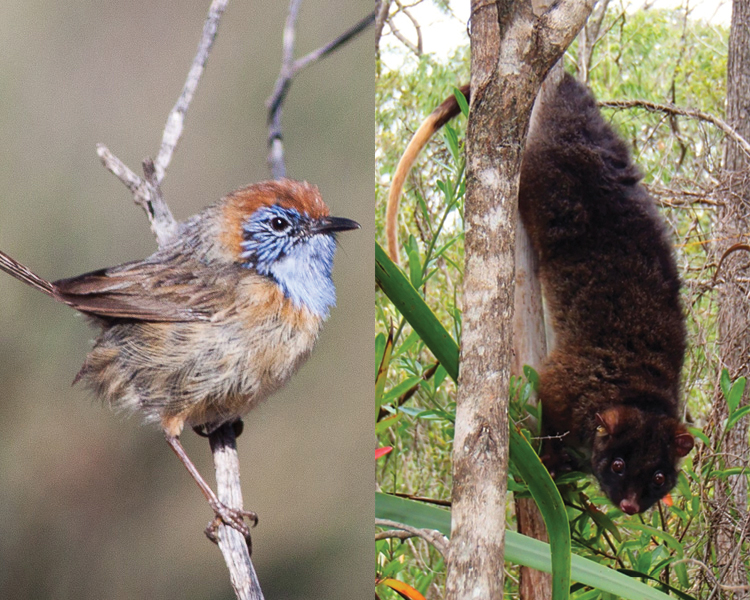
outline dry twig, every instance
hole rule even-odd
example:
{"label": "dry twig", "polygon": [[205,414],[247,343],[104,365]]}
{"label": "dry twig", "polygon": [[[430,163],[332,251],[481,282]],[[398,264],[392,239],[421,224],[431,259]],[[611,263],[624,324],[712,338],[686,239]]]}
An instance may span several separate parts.
{"label": "dry twig", "polygon": [[[167,119],[159,152],[155,161],[147,157],[143,163],[144,177],[138,176],[118,158],[103,144],[97,144],[97,152],[106,168],[120,179],[132,193],[136,204],[140,205],[146,213],[160,248],[166,245],[177,233],[177,223],[161,194],[161,183],[183,131],[186,114],[205,67],[206,62],[216,36],[219,22],[229,0],[212,0],[196,54],[181,93]],[[230,578],[237,597],[241,600],[262,600],[263,596],[250,557],[249,550],[242,535],[224,523],[219,523],[216,538],[230,573]],[[229,507],[242,509],[242,496],[239,474],[239,461],[232,427],[224,425],[210,435],[210,442],[215,464],[218,498]]]}
{"label": "dry twig", "polygon": [[304,68],[318,61],[333,52],[363,31],[370,25],[375,22],[376,11],[372,12],[348,30],[327,44],[311,52],[299,59],[294,60],[294,49],[296,37],[296,22],[301,0],[291,0],[283,36],[282,62],[280,72],[275,84],[272,94],[266,102],[268,110],[268,123],[269,127],[268,144],[269,148],[268,163],[273,179],[279,179],[286,175],[282,137],[281,117],[283,104],[295,75]]}
{"label": "dry twig", "polygon": [[643,100],[625,100],[621,101],[607,101],[599,103],[600,106],[609,108],[618,109],[641,108],[651,112],[682,116],[709,122],[718,128],[741,147],[744,153],[750,157],[750,143],[741,136],[738,132],[722,119],[711,114],[697,110],[684,108],[671,104],[661,104]]}
{"label": "dry twig", "polygon": [[130,190],[134,197],[134,201],[144,209],[150,221],[152,230],[160,247],[168,243],[177,233],[177,224],[161,194],[160,186],[177,144],[182,134],[185,116],[198,84],[217,33],[219,22],[229,0],[212,0],[197,51],[182,91],[166,122],[159,152],[155,161],[148,158],[144,161],[145,180],[132,171],[103,144],[97,144],[97,152],[105,167],[122,181]]}
{"label": "dry twig", "polygon": [[[376,519],[376,526],[383,527],[388,527],[411,534],[406,537],[419,537],[430,543],[445,559],[447,558],[450,544],[448,538],[439,531],[435,530],[417,528],[401,523],[385,519]],[[400,539],[404,539],[400,533],[391,535],[390,537],[396,537]],[[384,539],[381,534],[380,539]]]}

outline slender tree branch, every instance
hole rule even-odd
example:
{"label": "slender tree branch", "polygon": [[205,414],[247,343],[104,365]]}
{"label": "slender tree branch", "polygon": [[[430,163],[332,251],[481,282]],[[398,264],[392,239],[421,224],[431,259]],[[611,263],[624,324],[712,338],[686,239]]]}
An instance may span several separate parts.
{"label": "slender tree branch", "polygon": [[413,537],[418,537],[414,534],[410,533],[406,531],[396,529],[392,529],[376,533],[375,537],[375,541],[379,541],[387,539],[398,539],[404,541]]}
{"label": "slender tree branch", "polygon": [[420,24],[417,20],[411,13],[408,8],[404,7],[399,0],[395,0],[396,4],[401,12],[411,21],[416,33],[417,38],[416,51],[419,57],[423,52],[423,41]]}
{"label": "slender tree branch", "polygon": [[[219,22],[229,0],[213,0],[203,27],[203,33],[182,91],[167,119],[157,160],[146,158],[143,162],[144,177],[138,176],[102,144],[97,144],[97,152],[105,167],[122,181],[132,193],[136,204],[140,205],[146,213],[160,248],[166,245],[177,233],[177,224],[161,193],[161,184],[184,128],[185,117],[203,72],[218,29]],[[241,600],[262,600],[263,596],[251,561],[248,547],[242,535],[223,523],[218,526],[217,542],[224,556],[237,597]],[[224,425],[209,436],[215,464],[218,498],[229,507],[242,509],[242,495],[239,477],[239,463],[236,450],[235,435],[230,425]]]}
{"label": "slender tree branch", "polygon": [[156,173],[156,179],[160,184],[163,179],[166,169],[171,161],[174,151],[183,131],[185,116],[204,70],[206,62],[217,34],[220,19],[227,5],[228,0],[212,0],[204,25],[202,35],[181,94],[169,115],[164,130],[161,146],[155,163]]}
{"label": "slender tree branch", "polygon": [[373,11],[348,30],[327,44],[295,61],[293,68],[293,75],[305,68],[310,64],[319,60],[330,54],[346,43],[374,23],[376,15],[375,11]]}
{"label": "slender tree branch", "polygon": [[273,177],[277,179],[285,176],[286,172],[282,139],[281,117],[283,105],[292,82],[293,78],[297,73],[311,64],[318,61],[333,52],[360,33],[375,21],[376,11],[372,12],[348,30],[327,44],[295,61],[293,57],[296,34],[296,22],[299,8],[300,0],[291,0],[283,37],[282,65],[271,96],[267,99],[269,133],[268,138],[269,153],[267,161]]}
{"label": "slender tree branch", "polygon": [[282,59],[280,72],[275,84],[271,97],[267,100],[269,133],[268,140],[269,154],[267,160],[273,179],[279,179],[286,175],[282,137],[281,118],[283,103],[291,83],[292,77],[293,59],[296,34],[296,21],[301,0],[291,0],[283,34]]}
{"label": "slender tree branch", "polygon": [[375,33],[375,43],[376,51],[379,55],[381,37],[384,26],[387,20],[390,6],[390,0],[376,0],[376,10]]}
{"label": "slender tree branch", "polygon": [[376,526],[393,528],[407,532],[413,537],[419,537],[430,543],[442,556],[447,559],[450,543],[447,537],[437,530],[423,529],[412,527],[408,525],[385,519],[376,519]]}
{"label": "slender tree branch", "polygon": [[167,204],[163,199],[159,188],[183,130],[186,113],[202,74],[217,32],[219,22],[229,0],[213,0],[210,6],[197,52],[194,58],[181,94],[169,115],[164,129],[160,148],[156,161],[146,160],[153,168],[146,176],[146,180],[137,175],[121,161],[103,144],[97,144],[97,152],[105,167],[122,181],[130,190],[134,197],[134,201],[144,209],[150,222],[152,230],[160,247],[165,245],[177,234],[177,224]]}
{"label": "slender tree branch", "polygon": [[416,46],[407,38],[400,31],[396,26],[392,17],[387,18],[387,22],[393,35],[412,52],[417,56],[421,56],[422,53],[418,46]]}
{"label": "slender tree branch", "polygon": [[620,109],[641,108],[650,112],[659,113],[663,113],[669,115],[678,115],[708,122],[717,127],[731,139],[738,144],[745,154],[750,158],[750,143],[725,121],[718,117],[698,110],[682,108],[672,104],[660,104],[643,100],[624,100],[620,101],[607,101],[599,103],[599,106],[616,109]]}
{"label": "slender tree branch", "polygon": [[[263,600],[263,595],[249,553],[246,541],[240,532],[220,521],[218,525],[217,542],[226,563],[230,566],[230,578],[238,600]],[[217,482],[217,495],[220,501],[228,506],[241,508],[243,504],[242,492],[240,482],[240,472],[235,433],[232,424],[225,424],[210,434],[209,439],[215,466]]]}

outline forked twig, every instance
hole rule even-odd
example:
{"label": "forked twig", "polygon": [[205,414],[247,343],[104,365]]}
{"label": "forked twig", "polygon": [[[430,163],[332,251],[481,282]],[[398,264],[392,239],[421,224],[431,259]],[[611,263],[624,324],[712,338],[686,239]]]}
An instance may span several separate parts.
{"label": "forked twig", "polygon": [[[376,526],[383,527],[388,527],[400,531],[406,532],[409,536],[422,538],[430,544],[442,555],[444,559],[447,559],[449,550],[450,543],[447,537],[439,531],[430,529],[422,529],[394,521],[385,519],[376,519]],[[385,537],[395,537],[403,540],[402,534],[395,534],[391,532],[385,536],[381,535],[378,539],[385,539]]]}
{"label": "forked twig", "polygon": [[684,108],[671,104],[660,104],[643,100],[624,100],[622,101],[613,101],[599,102],[600,106],[609,108],[618,109],[641,108],[650,112],[672,115],[677,115],[700,120],[710,123],[717,127],[736,143],[740,146],[744,153],[750,157],[750,143],[741,136],[738,132],[722,119],[709,113],[693,109]]}
{"label": "forked twig", "polygon": [[363,31],[370,25],[375,22],[376,11],[372,12],[348,30],[327,44],[311,52],[299,59],[294,60],[294,50],[296,38],[296,23],[301,0],[290,0],[289,10],[284,29],[283,39],[282,62],[279,75],[274,86],[274,90],[267,101],[269,134],[268,139],[269,153],[267,161],[273,178],[278,179],[286,175],[282,137],[281,117],[283,105],[294,77],[299,71],[316,62],[333,52]]}
{"label": "forked twig", "polygon": [[145,180],[130,169],[103,144],[97,144],[97,152],[105,167],[122,181],[132,193],[135,202],[143,208],[148,217],[159,247],[166,245],[177,234],[177,224],[169,208],[161,195],[160,186],[177,144],[183,132],[185,116],[204,69],[209,54],[217,33],[219,22],[229,0],[212,0],[196,54],[181,93],[167,119],[159,152],[155,161],[147,160],[154,166],[151,178],[147,174]]}
{"label": "forked twig", "polygon": [[[169,114],[163,133],[161,145],[156,160],[147,157],[143,162],[144,177],[137,175],[103,144],[97,144],[97,152],[106,168],[120,179],[132,193],[135,203],[141,206],[146,213],[160,248],[166,245],[177,233],[177,224],[161,193],[161,184],[183,131],[186,114],[205,67],[206,62],[217,34],[218,25],[229,0],[212,0],[198,47],[180,96]],[[263,600],[263,595],[254,570],[246,542],[240,533],[224,523],[219,523],[216,538],[230,573],[231,583],[239,600]],[[209,435],[215,465],[218,497],[228,507],[242,509],[242,496],[239,473],[239,462],[232,425],[224,425]]]}

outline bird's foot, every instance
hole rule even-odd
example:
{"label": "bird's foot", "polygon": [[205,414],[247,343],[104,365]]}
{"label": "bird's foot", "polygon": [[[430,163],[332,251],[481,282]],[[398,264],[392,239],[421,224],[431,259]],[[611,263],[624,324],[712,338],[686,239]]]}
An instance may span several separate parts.
{"label": "bird's foot", "polygon": [[212,509],[214,510],[215,516],[206,528],[205,533],[208,538],[215,543],[218,543],[217,535],[218,527],[222,523],[236,530],[242,534],[246,541],[249,550],[251,550],[251,541],[250,528],[245,521],[246,518],[251,522],[251,526],[254,527],[258,524],[258,515],[253,511],[233,508],[229,507],[222,503],[210,503]]}

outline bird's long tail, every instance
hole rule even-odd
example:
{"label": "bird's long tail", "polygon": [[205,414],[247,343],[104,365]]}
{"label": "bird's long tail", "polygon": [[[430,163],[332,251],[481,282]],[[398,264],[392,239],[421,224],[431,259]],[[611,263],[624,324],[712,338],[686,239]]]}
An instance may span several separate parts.
{"label": "bird's long tail", "polygon": [[46,280],[38,276],[26,267],[9,256],[0,251],[0,270],[4,271],[14,277],[56,299],[57,296],[54,285]]}

